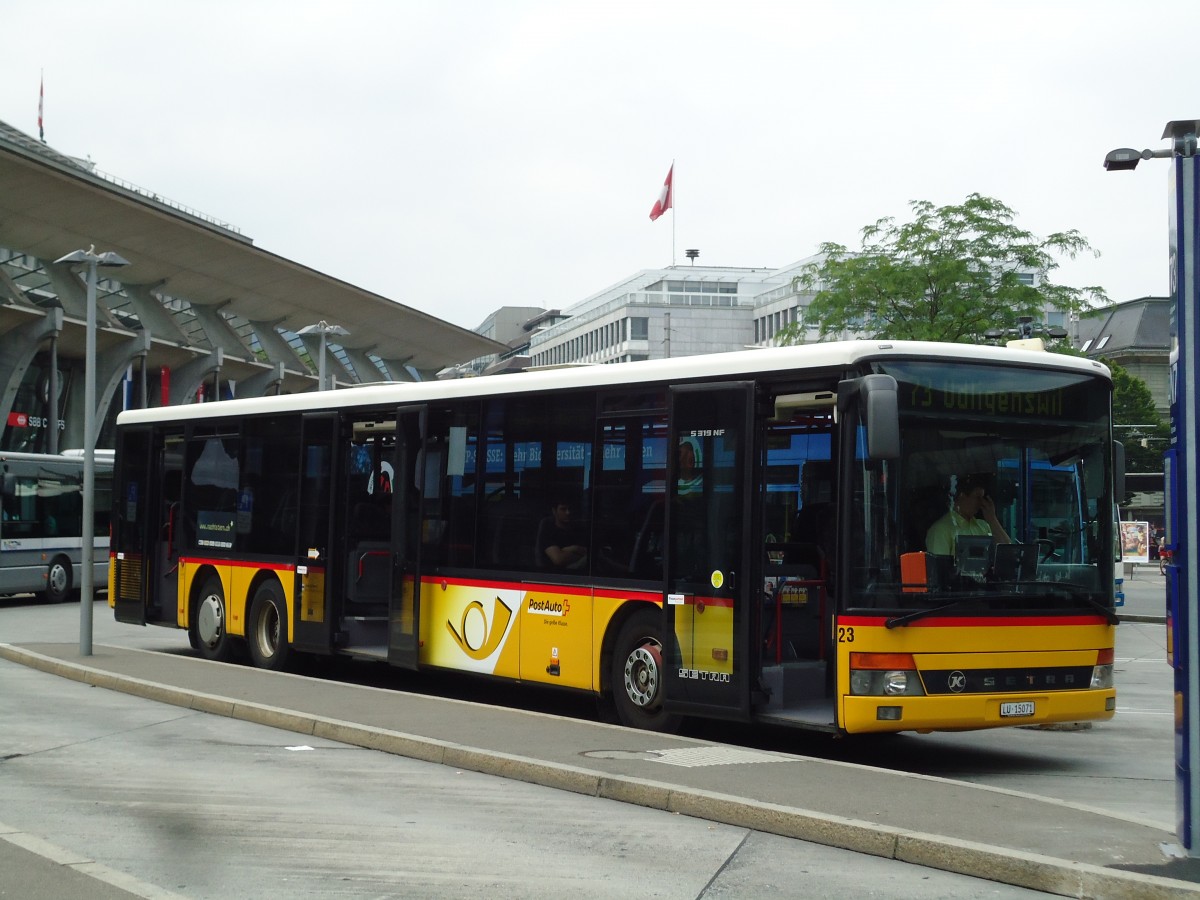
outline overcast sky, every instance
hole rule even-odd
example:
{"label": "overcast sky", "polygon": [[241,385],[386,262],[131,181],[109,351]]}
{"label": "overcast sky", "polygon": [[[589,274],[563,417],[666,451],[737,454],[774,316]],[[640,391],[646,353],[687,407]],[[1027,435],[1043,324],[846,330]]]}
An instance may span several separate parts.
{"label": "overcast sky", "polygon": [[[236,226],[259,247],[468,328],[502,305],[566,307],[644,268],[668,265],[685,262],[684,248],[699,248],[701,264],[782,267],[811,254],[826,240],[857,246],[861,227],[885,215],[905,219],[912,199],[952,205],[974,191],[1000,199],[1017,213],[1017,224],[1039,236],[1074,228],[1085,235],[1102,256],[1064,263],[1051,278],[1073,286],[1100,285],[1117,301],[1167,292],[1167,163],[1144,162],[1135,173],[1105,173],[1101,160],[1115,146],[1166,148],[1160,136],[1167,120],[1200,117],[1195,40],[1200,31],[1200,2],[1052,2],[827,2],[540,0],[396,2],[7,0],[3,12],[4,52],[0,56],[0,119],[36,137],[39,81],[44,77],[44,139],[59,152],[92,159],[101,170]],[[652,223],[647,216],[674,159],[677,209]]]}

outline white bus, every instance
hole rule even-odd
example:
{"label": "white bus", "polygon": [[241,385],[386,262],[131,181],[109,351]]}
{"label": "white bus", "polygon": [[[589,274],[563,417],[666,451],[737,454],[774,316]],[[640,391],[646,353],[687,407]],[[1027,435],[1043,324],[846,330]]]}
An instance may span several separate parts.
{"label": "white bus", "polygon": [[[11,452],[0,454],[0,596],[35,592],[50,603],[62,602],[77,592],[81,579],[83,493],[83,451],[68,451],[60,455]],[[106,584],[107,575],[113,451],[97,451],[95,459],[95,547],[94,558],[95,585]]]}

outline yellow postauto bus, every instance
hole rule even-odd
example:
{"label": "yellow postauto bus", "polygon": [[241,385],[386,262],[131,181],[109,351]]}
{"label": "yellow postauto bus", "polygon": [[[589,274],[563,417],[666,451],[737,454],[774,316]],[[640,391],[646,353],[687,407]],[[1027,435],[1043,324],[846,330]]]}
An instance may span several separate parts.
{"label": "yellow postauto bus", "polygon": [[118,621],[184,628],[200,656],[222,661],[243,644],[255,666],[282,670],[299,654],[345,654],[414,669],[452,670],[597,694],[630,726],[670,731],[687,715],[763,721],[844,733],[950,730],[1102,719],[1113,716],[1114,473],[1124,467],[1110,427],[1111,381],[1107,368],[1091,361],[1030,350],[924,343],[857,341],[427,383],[410,383],[122,412],[118,422],[109,597]]}

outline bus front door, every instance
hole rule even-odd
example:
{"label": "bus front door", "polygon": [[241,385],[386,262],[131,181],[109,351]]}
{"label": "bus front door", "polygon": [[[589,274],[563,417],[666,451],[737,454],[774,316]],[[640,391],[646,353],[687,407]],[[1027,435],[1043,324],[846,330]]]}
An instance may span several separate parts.
{"label": "bus front door", "polygon": [[420,624],[420,592],[421,508],[424,491],[427,456],[424,449],[427,409],[424,405],[400,407],[397,411],[396,428],[396,475],[393,481],[393,525],[394,571],[389,608],[388,662],[394,665],[414,670],[418,668]]}
{"label": "bus front door", "polygon": [[753,382],[675,386],[670,391],[669,448],[674,448],[668,466],[665,585],[663,610],[665,707],[669,712],[741,719],[749,718],[752,656],[750,645],[750,526],[754,392]]}

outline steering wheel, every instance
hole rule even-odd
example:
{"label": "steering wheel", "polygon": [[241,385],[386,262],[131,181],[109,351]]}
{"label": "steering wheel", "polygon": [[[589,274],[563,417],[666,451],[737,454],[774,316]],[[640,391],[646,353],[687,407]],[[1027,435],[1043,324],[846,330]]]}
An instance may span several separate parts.
{"label": "steering wheel", "polygon": [[1039,559],[1039,563],[1051,560],[1056,554],[1057,548],[1053,541],[1046,539],[1038,539],[1034,542],[1043,552]]}

